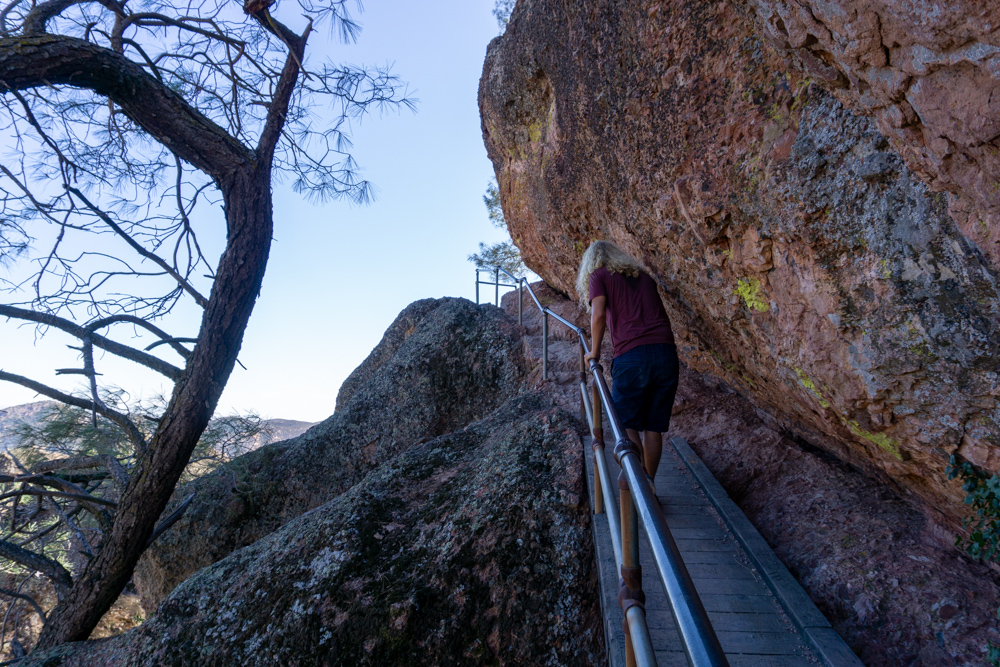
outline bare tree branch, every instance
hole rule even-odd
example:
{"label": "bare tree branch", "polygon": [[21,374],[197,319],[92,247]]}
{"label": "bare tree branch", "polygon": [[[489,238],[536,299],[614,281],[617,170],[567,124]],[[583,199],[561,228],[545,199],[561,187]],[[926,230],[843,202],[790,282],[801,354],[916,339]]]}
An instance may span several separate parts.
{"label": "bare tree branch", "polygon": [[0,370],[0,381],[12,382],[33,390],[40,394],[69,405],[75,406],[88,410],[95,410],[100,414],[119,426],[128,436],[130,440],[139,451],[145,450],[147,444],[143,435],[136,425],[125,415],[103,405],[98,405],[93,402],[70,395],[27,378]]}
{"label": "bare tree branch", "polygon": [[196,495],[192,493],[183,501],[181,505],[157,526],[150,537],[146,545],[146,549],[161,535],[175,523],[181,519]]}
{"label": "bare tree branch", "polygon": [[99,456],[84,456],[82,457],[71,457],[40,462],[33,465],[30,469],[30,474],[41,474],[61,470],[69,470],[98,467],[105,464],[105,457]]}
{"label": "bare tree branch", "polygon": [[208,300],[202,295],[167,262],[155,254],[147,250],[138,243],[104,212],[98,208],[76,188],[71,187],[67,189],[80,199],[84,204],[88,208],[111,228],[121,238],[138,253],[156,264],[176,280],[180,287],[190,294],[198,305],[204,308],[207,304]]}
{"label": "bare tree branch", "polygon": [[63,566],[56,561],[37,553],[30,551],[5,540],[0,540],[0,555],[27,568],[41,573],[50,579],[56,587],[61,597],[73,584],[72,576]]}
{"label": "bare tree branch", "polygon": [[21,495],[28,495],[44,497],[58,497],[76,500],[83,503],[92,503],[112,507],[116,507],[117,503],[100,498],[95,497],[88,494],[73,493],[58,491],[52,491],[41,489],[28,488],[23,490],[0,494],[0,500]]}
{"label": "bare tree branch", "polygon": [[4,588],[0,588],[0,594],[15,598],[24,600],[29,603],[40,617],[44,624],[47,620],[46,615],[40,605],[31,596]]}
{"label": "bare tree branch", "polygon": [[83,341],[90,339],[94,345],[111,353],[138,363],[158,372],[175,381],[181,378],[182,370],[154,356],[99,335],[89,330],[64,318],[51,314],[0,304],[0,317],[8,317],[33,322],[58,329],[70,334]]}
{"label": "bare tree branch", "polygon": [[212,177],[221,184],[229,182],[234,172],[254,163],[254,156],[222,128],[184,101],[182,97],[147,73],[137,64],[120,55],[77,38],[44,34],[46,35],[12,38],[0,38],[0,89],[21,90],[60,84],[88,88],[112,100],[134,121],[154,138],[167,146],[180,157]]}

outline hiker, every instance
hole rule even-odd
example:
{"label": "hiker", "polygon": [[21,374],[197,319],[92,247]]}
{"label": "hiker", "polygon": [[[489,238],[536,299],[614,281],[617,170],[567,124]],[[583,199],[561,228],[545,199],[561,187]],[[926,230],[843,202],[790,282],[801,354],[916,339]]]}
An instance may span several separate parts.
{"label": "hiker", "polygon": [[612,401],[629,438],[641,447],[646,470],[651,486],[662,454],[662,436],[668,429],[678,381],[679,365],[672,330],[654,281],[635,260],[613,243],[595,240],[583,255],[578,276],[577,287],[581,300],[591,313],[591,350],[585,360],[599,360],[606,324],[613,344],[612,377]]}

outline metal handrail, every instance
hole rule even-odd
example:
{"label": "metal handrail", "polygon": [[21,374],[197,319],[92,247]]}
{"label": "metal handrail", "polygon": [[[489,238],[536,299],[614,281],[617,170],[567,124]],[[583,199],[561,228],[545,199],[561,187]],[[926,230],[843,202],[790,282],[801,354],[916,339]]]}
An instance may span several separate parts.
{"label": "metal handrail", "polygon": [[[638,552],[637,524],[641,524],[648,536],[657,572],[664,589],[690,667],[728,667],[728,662],[666,522],[661,508],[647,481],[637,445],[628,438],[610,396],[601,365],[592,358],[589,369],[594,379],[594,402],[589,401],[583,358],[589,353],[585,331],[541,304],[527,280],[516,277],[501,267],[493,267],[497,288],[496,301],[499,306],[499,281],[501,272],[517,283],[519,323],[523,325],[523,293],[524,287],[543,315],[543,380],[548,379],[548,316],[552,317],[578,334],[581,347],[581,402],[593,436],[595,478],[595,512],[607,514],[616,564],[622,576],[622,591],[619,595],[628,629],[626,636],[626,661],[628,665],[655,666],[656,662],[645,617]],[[615,441],[615,458],[623,470],[618,483],[621,507],[616,504],[604,453],[603,426],[597,403],[598,397],[607,415]],[[479,271],[477,267],[476,295],[478,304]]]}

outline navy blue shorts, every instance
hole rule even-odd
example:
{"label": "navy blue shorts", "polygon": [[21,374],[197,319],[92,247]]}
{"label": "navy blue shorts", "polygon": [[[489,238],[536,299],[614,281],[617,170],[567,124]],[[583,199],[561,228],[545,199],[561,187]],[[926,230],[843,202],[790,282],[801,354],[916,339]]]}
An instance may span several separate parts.
{"label": "navy blue shorts", "polygon": [[679,378],[679,364],[675,345],[667,344],[640,345],[613,359],[612,366],[612,401],[625,428],[641,431],[667,432]]}

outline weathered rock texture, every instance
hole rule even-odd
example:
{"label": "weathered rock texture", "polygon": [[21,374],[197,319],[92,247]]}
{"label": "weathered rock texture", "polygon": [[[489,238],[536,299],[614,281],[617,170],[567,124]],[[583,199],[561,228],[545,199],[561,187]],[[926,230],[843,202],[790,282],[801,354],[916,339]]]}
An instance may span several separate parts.
{"label": "weathered rock texture", "polygon": [[[613,240],[643,260],[658,281],[677,332],[680,354],[692,368],[722,377],[808,441],[927,500],[926,508],[954,529],[963,511],[961,490],[943,474],[949,453],[955,452],[994,471],[1000,463],[997,282],[990,258],[955,224],[946,195],[934,193],[907,165],[922,164],[904,132],[889,142],[873,120],[846,107],[829,89],[850,101],[839,76],[819,77],[798,71],[795,59],[765,42],[763,22],[748,3],[712,1],[588,0],[578,3],[521,0],[504,35],[489,45],[480,91],[484,137],[499,180],[505,216],[527,264],[553,286],[571,294],[580,255],[595,237]],[[950,176],[969,212],[991,216],[983,197],[964,190],[954,166]],[[962,28],[948,19],[936,29],[942,37],[956,27],[949,49],[965,43],[963,34],[989,37],[981,28]],[[942,92],[939,120],[960,113]],[[910,95],[938,80],[930,73],[911,82]],[[824,12],[858,13],[844,3],[823,3]],[[914,5],[912,16],[933,24],[934,13]],[[821,48],[806,36],[797,58],[809,60],[804,50]],[[963,72],[974,65],[957,61],[946,67]],[[974,131],[986,147],[985,120]],[[967,7],[968,27],[980,16]],[[892,31],[908,31],[898,16]]]}
{"label": "weathered rock texture", "polygon": [[508,402],[486,419],[459,431],[416,446],[378,467],[340,497],[305,514],[184,581],[140,628],[111,639],[68,645],[20,663],[39,666],[258,665],[600,665],[604,658],[580,441],[575,420],[542,394],[524,394]]}
{"label": "weathered rock texture", "polygon": [[234,460],[211,474],[179,489],[174,496],[180,500],[195,492],[195,499],[183,518],[145,553],[136,571],[135,581],[145,609],[151,613],[165,596],[192,573],[273,532],[288,521],[344,492],[377,466],[417,443],[452,431],[485,416],[523,388],[526,371],[522,337],[516,323],[495,308],[475,305],[464,299],[426,299],[411,304],[397,318],[368,359],[350,376],[340,393],[337,413],[296,439],[268,445]]}
{"label": "weathered rock texture", "polygon": [[763,32],[774,46],[793,55],[800,67],[834,91],[841,100],[877,119],[879,128],[914,171],[921,175],[934,189],[952,192],[949,209],[962,231],[996,262],[1000,257],[1000,33],[1000,5],[992,0],[965,0],[946,2],[901,2],[897,0],[846,0],[831,3],[812,0],[752,0],[752,5],[763,20]]}

